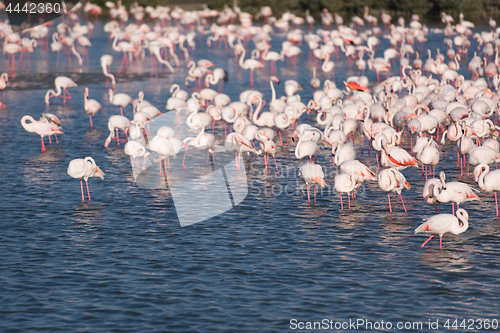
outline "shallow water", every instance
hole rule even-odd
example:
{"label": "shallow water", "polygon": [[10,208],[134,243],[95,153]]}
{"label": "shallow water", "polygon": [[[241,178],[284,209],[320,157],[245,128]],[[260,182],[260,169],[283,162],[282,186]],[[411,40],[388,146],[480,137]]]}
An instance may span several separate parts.
{"label": "shallow water", "polygon": [[[107,53],[116,57],[111,72],[116,73],[121,57],[111,49],[99,23],[91,39],[90,64],[79,74],[74,59],[71,73],[64,67],[61,53],[59,74],[73,77],[80,87],[69,89],[73,97],[65,106],[55,97],[47,107],[43,101],[46,90],[53,87],[56,55],[31,56],[31,72],[10,79],[6,95],[6,109],[0,110],[0,159],[2,174],[0,181],[2,228],[0,235],[0,319],[2,331],[98,332],[117,331],[124,332],[153,331],[184,332],[278,332],[290,329],[290,320],[309,321],[362,319],[395,323],[399,321],[422,322],[425,331],[429,321],[439,320],[440,332],[446,319],[498,319],[499,233],[500,221],[495,219],[494,196],[480,193],[481,201],[462,204],[470,216],[470,228],[461,235],[444,237],[442,251],[435,236],[423,249],[419,246],[426,238],[412,233],[422,220],[434,214],[434,208],[424,203],[421,192],[424,181],[419,169],[408,169],[403,172],[414,189],[403,193],[408,214],[404,214],[400,201],[393,199],[394,214],[389,214],[386,193],[380,190],[376,182],[366,182],[349,211],[340,211],[340,199],[334,192],[330,150],[324,149],[317,159],[325,171],[328,187],[317,195],[317,204],[307,205],[307,195],[298,175],[299,162],[294,157],[294,145],[278,149],[277,160],[281,173],[277,176],[271,159],[269,178],[265,179],[263,158],[254,156],[245,160],[249,193],[245,200],[229,211],[198,224],[180,228],[170,191],[164,188],[146,189],[135,184],[129,159],[113,140],[108,149],[102,147],[108,134],[106,119],[120,110],[108,102],[99,61],[101,55]],[[181,65],[173,76],[162,71],[157,79],[150,79],[148,59],[132,67],[132,76],[119,75],[116,90],[136,97],[139,90],[143,90],[147,100],[162,110],[170,94],[168,90],[172,82],[183,83],[187,70],[180,54]],[[229,79],[224,90],[234,101],[248,86],[248,71],[243,72],[228,51],[208,49],[198,43],[193,59],[207,58],[228,71]],[[44,112],[55,113],[61,120],[65,134],[42,155],[38,136],[25,132],[19,121],[25,113],[37,117]],[[78,180],[70,178],[65,171],[70,160],[91,155],[106,174],[105,180],[89,179],[92,203],[81,204]],[[307,47],[303,45],[304,53],[296,69],[279,63],[279,79],[297,79],[304,89],[301,94],[304,101],[313,97],[309,84],[313,62],[307,61]],[[473,176],[461,178],[457,172],[455,146],[447,142],[437,171],[445,170],[449,179],[473,183]],[[104,110],[94,117],[94,128],[90,129],[83,107],[83,87],[89,87],[91,96],[102,103]],[[268,65],[256,73],[255,87],[270,97]],[[335,66],[337,86],[346,76],[355,74],[342,56]],[[358,159],[376,169],[374,154],[362,153],[357,136]],[[444,47],[441,35],[430,35],[427,48]],[[204,152],[197,152],[200,174],[212,168],[204,164]],[[276,50],[286,35],[277,33],[271,44]],[[304,115],[299,121],[316,124],[315,117]],[[217,138],[223,140],[223,128],[217,124]],[[441,206],[441,212],[452,212],[449,204]],[[0,56],[0,68],[6,68],[5,59]],[[133,112],[127,107],[124,115],[131,117]],[[277,95],[282,96],[282,86],[277,86]],[[374,82],[375,76],[367,71],[368,77]],[[402,146],[410,147],[407,139]],[[220,198],[213,197],[216,206]]]}

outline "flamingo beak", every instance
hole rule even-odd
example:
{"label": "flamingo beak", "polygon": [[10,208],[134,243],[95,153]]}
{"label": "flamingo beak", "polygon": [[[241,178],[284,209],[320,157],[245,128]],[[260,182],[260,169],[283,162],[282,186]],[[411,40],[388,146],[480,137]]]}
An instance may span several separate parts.
{"label": "flamingo beak", "polygon": [[98,167],[95,173],[95,176],[101,179],[105,179],[104,178],[105,173],[99,168]]}

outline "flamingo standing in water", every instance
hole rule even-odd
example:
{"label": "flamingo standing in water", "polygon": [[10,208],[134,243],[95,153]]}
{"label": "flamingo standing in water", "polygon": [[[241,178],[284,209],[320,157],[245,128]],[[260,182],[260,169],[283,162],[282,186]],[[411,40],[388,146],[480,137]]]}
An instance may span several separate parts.
{"label": "flamingo standing in water", "polygon": [[103,110],[102,106],[101,105],[97,100],[93,99],[88,99],[89,95],[89,91],[88,87],[85,88],[84,99],[84,109],[86,114],[89,114],[91,128],[93,127],[92,120],[92,116],[96,114],[99,111]]}
{"label": "flamingo standing in water", "polygon": [[55,93],[52,89],[48,90],[45,96],[45,102],[48,106],[50,104],[49,101],[51,97],[56,97],[61,95],[61,92],[63,92],[63,96],[62,97],[64,100],[63,104],[66,104],[66,99],[71,99],[71,96],[67,88],[72,87],[77,87],[77,84],[71,79],[67,77],[63,76],[60,76],[55,79],[55,83],[56,91]]}
{"label": "flamingo standing in water", "polygon": [[339,193],[341,201],[341,210],[343,210],[343,205],[342,194],[345,193],[348,195],[349,212],[350,210],[350,194],[354,192],[363,182],[363,178],[356,172],[352,174],[346,174],[344,173],[336,175],[334,179],[335,185],[335,190]]}
{"label": "flamingo standing in water", "polygon": [[103,73],[106,77],[106,89],[108,86],[108,80],[111,80],[112,85],[112,89],[114,90],[116,83],[114,75],[109,72],[110,69],[109,69],[114,59],[111,55],[105,55],[101,56],[100,60]]}
{"label": "flamingo standing in water", "polygon": [[104,179],[104,173],[96,164],[95,160],[91,157],[86,157],[83,159],[75,159],[70,162],[68,166],[67,172],[69,176],[76,179],[80,179],[81,185],[82,199],[82,203],[85,201],[83,187],[82,179],[85,179],[88,195],[89,204],[91,200],[88,184],[88,178],[95,177],[102,179]]}
{"label": "flamingo standing in water", "polygon": [[378,175],[378,183],[380,188],[388,193],[388,202],[390,210],[390,213],[392,213],[392,209],[390,199],[390,192],[397,192],[401,200],[406,214],[407,213],[402,196],[401,195],[402,188],[411,189],[411,185],[407,182],[403,174],[394,167],[391,168],[382,170]]}
{"label": "flamingo standing in water", "polygon": [[[118,34],[114,34],[114,39],[112,45],[113,50],[124,53],[123,54],[123,58],[118,72],[118,75],[120,75],[124,64],[126,63],[126,74],[129,75],[129,61],[132,61],[132,52],[136,52],[136,48],[131,43],[124,41],[119,42],[121,43],[117,43],[118,41]],[[127,58],[127,54],[128,52],[128,56]]]}
{"label": "flamingo standing in water", "polygon": [[496,208],[496,217],[500,216],[499,215],[497,196],[497,192],[500,191],[500,169],[491,171],[487,164],[479,164],[474,171],[475,180],[478,184],[481,189],[486,192],[494,192]]}
{"label": "flamingo standing in water", "polygon": [[[442,237],[447,231],[456,235],[465,232],[468,228],[469,224],[468,222],[469,216],[467,212],[463,209],[457,209],[457,216],[450,214],[439,214],[432,217],[415,229],[415,233],[433,233],[420,247],[424,247],[427,242],[435,235],[433,234],[438,234],[440,238],[440,249],[442,249]],[[462,223],[460,226],[459,219]]]}
{"label": "flamingo standing in water", "polygon": [[310,201],[309,184],[314,185],[314,198],[316,203],[316,185],[320,185],[323,189],[326,185],[324,178],[324,173],[321,166],[317,164],[311,162],[307,162],[300,167],[300,175],[306,184],[308,197],[308,204]]}
{"label": "flamingo standing in water", "polygon": [[126,136],[127,136],[128,126],[129,128],[130,122],[131,123],[129,119],[123,116],[119,115],[114,115],[109,118],[108,123],[108,128],[110,132],[110,134],[106,140],[104,146],[107,148],[112,139],[114,138],[115,134],[115,129],[116,131],[116,137],[118,147],[119,145],[119,140],[126,142],[125,140],[121,140],[118,135],[118,130],[121,129],[123,130]]}
{"label": "flamingo standing in water", "polygon": [[122,93],[115,94],[113,90],[109,89],[108,91],[109,95],[109,100],[111,104],[115,105],[120,107],[121,116],[123,116],[123,108],[127,106],[132,103],[132,99],[129,95]]}
{"label": "flamingo standing in water", "polygon": [[47,151],[44,144],[44,136],[49,136],[56,133],[65,134],[56,126],[58,125],[47,122],[43,120],[35,121],[33,117],[28,115],[22,116],[21,123],[25,130],[32,133],[35,133],[41,136],[41,152]]}
{"label": "flamingo standing in water", "polygon": [[242,53],[239,60],[239,64],[241,68],[246,69],[250,69],[250,86],[253,87],[253,71],[258,68],[262,68],[263,64],[259,61],[254,59],[248,59],[244,60],[246,53],[245,49],[243,47],[242,49]]}
{"label": "flamingo standing in water", "polygon": [[2,102],[5,102],[5,92],[6,84],[8,81],[8,73],[2,73],[0,76],[0,90],[2,90],[3,94],[2,98]]}
{"label": "flamingo standing in water", "polygon": [[434,190],[434,195],[439,202],[444,203],[452,201],[452,215],[454,212],[454,205],[456,202],[458,210],[460,203],[468,201],[479,200],[478,196],[470,185],[464,183],[458,182],[446,182],[446,176],[443,170],[440,173],[440,182],[435,185]]}

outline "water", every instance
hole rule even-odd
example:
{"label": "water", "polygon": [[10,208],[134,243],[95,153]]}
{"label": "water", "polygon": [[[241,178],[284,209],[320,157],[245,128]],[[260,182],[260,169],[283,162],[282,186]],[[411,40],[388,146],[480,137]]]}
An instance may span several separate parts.
{"label": "water", "polygon": [[[351,211],[339,211],[340,201],[334,190],[330,151],[323,148],[317,159],[325,171],[328,188],[318,195],[316,204],[308,205],[304,188],[297,175],[300,164],[294,157],[293,146],[278,149],[277,159],[282,174],[277,176],[271,160],[269,178],[265,180],[263,158],[255,156],[245,162],[249,189],[248,197],[234,209],[201,223],[180,228],[170,191],[166,189],[142,189],[134,183],[129,159],[113,141],[107,150],[103,145],[108,133],[106,119],[120,110],[108,103],[98,59],[103,53],[115,56],[112,72],[116,73],[121,57],[109,47],[101,26],[97,24],[90,51],[90,64],[80,74],[74,66],[71,73],[62,68],[62,54],[59,74],[73,77],[80,87],[69,90],[74,98],[65,105],[56,97],[45,107],[43,100],[46,90],[54,86],[55,54],[42,58],[37,54],[31,57],[32,74],[10,78],[6,96],[7,109],[0,110],[1,213],[2,229],[0,236],[0,324],[4,332],[37,331],[148,332],[279,332],[291,329],[290,320],[307,321],[362,319],[395,323],[400,321],[423,322],[423,331],[428,330],[428,321],[438,321],[441,332],[446,319],[498,318],[499,220],[494,218],[494,196],[481,193],[481,201],[462,205],[470,214],[470,227],[464,234],[443,237],[443,250],[439,250],[436,237],[422,249],[420,245],[426,238],[412,233],[422,220],[434,214],[434,209],[421,199],[423,180],[419,169],[408,169],[403,172],[414,189],[402,193],[409,213],[405,214],[399,200],[393,200],[394,213],[389,215],[386,193],[379,189],[376,182],[366,182]],[[181,56],[181,66],[173,76],[162,72],[158,80],[150,79],[147,59],[131,75],[118,77],[117,91],[135,95],[142,89],[147,99],[163,111],[172,82],[182,83],[187,70]],[[38,136],[24,131],[19,120],[26,113],[38,118],[42,112],[54,113],[61,119],[65,134],[42,155]],[[242,72],[233,57],[225,50],[214,51],[198,45],[194,59],[207,58],[230,73],[224,90],[234,101],[248,85],[248,71]],[[81,204],[78,180],[70,178],[65,171],[70,160],[91,155],[106,174],[105,180],[89,179],[92,203]],[[305,90],[300,95],[307,101],[313,96],[309,84],[312,62],[306,62],[307,50],[296,70],[280,65],[279,79],[296,78]],[[436,171],[444,170],[450,179],[473,183],[473,177],[458,178],[454,144],[447,143]],[[94,129],[90,129],[83,107],[83,87],[89,87],[91,96],[102,103],[105,109],[94,117]],[[269,101],[270,93],[267,68],[257,72],[255,88],[264,92]],[[336,79],[338,86],[346,76],[356,74],[342,57],[336,64]],[[358,150],[359,160],[376,169],[374,156]],[[442,35],[432,35],[427,46],[433,49],[442,45]],[[285,35],[277,33],[272,42],[274,49],[278,48]],[[300,121],[315,124],[315,118],[303,116]],[[222,129],[218,124],[217,135],[221,141]],[[452,211],[447,203],[440,212]],[[5,69],[6,62],[2,56],[0,66]],[[282,95],[282,86],[277,86],[278,96]],[[131,117],[129,106],[124,114]],[[372,82],[376,77],[366,72]]]}

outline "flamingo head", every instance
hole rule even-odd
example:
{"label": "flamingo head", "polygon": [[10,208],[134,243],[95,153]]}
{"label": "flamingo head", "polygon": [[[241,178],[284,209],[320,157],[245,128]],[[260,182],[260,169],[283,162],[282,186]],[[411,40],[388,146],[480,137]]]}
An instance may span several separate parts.
{"label": "flamingo head", "polygon": [[95,172],[94,172],[93,176],[95,176],[103,180],[104,178],[105,173],[98,167],[97,168]]}
{"label": "flamingo head", "polygon": [[275,76],[271,76],[271,80],[277,83],[278,84],[280,84],[280,80],[276,77]]}

